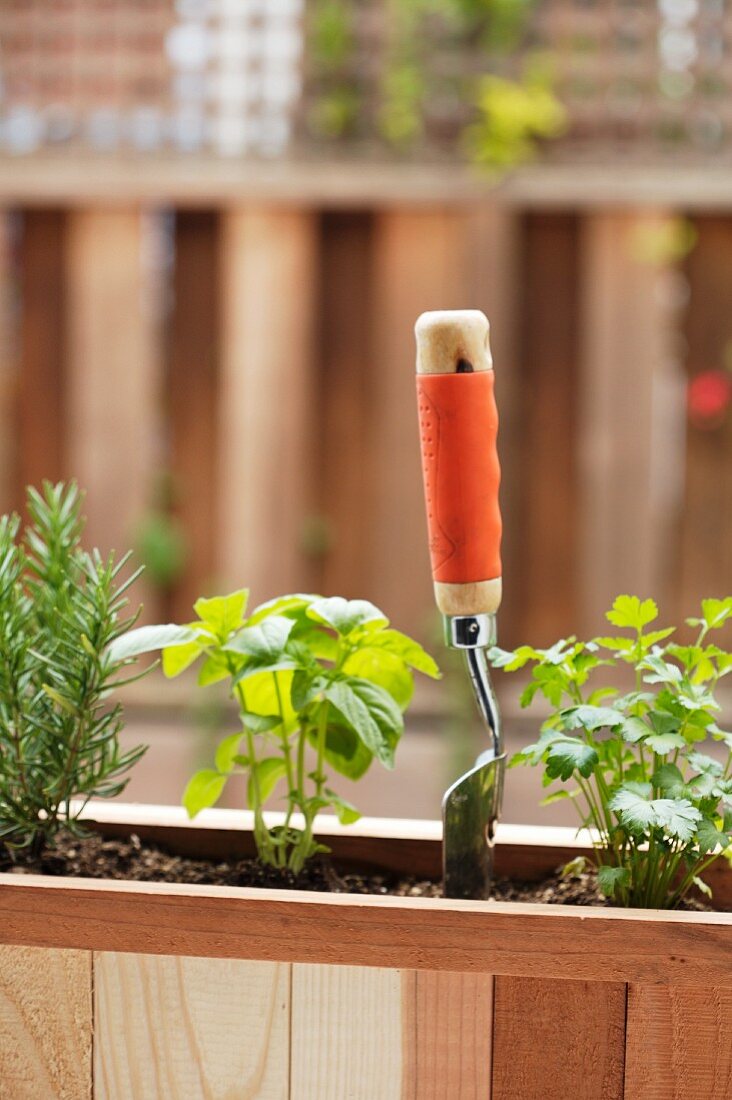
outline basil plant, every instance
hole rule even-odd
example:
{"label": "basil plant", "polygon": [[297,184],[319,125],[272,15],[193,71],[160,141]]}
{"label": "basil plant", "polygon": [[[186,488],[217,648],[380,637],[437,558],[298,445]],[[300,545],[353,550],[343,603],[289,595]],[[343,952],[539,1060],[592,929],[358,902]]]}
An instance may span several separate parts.
{"label": "basil plant", "polygon": [[[356,821],[360,813],[331,786],[329,770],[357,781],[375,761],[391,770],[404,726],[403,715],[412,697],[414,669],[432,678],[440,676],[435,662],[416,641],[390,627],[386,616],[368,601],[294,594],[264,603],[247,616],[248,591],[240,590],[225,596],[196,601],[196,621],[189,624],[140,627],[115,642],[114,659],[130,661],[141,654],[161,649],[164,675],[174,678],[198,661],[200,686],[226,680],[238,711],[238,726],[219,744],[212,766],[197,772],[189,782],[182,799],[191,817],[216,803],[231,776],[243,773],[247,778],[247,799],[254,816],[254,833],[259,859],[264,863],[298,873],[316,853],[327,850],[314,836],[316,814],[332,809],[344,825]],[[264,807],[284,780],[285,817],[283,823],[272,827],[265,822]],[[301,814],[304,827],[294,827],[293,815]]]}

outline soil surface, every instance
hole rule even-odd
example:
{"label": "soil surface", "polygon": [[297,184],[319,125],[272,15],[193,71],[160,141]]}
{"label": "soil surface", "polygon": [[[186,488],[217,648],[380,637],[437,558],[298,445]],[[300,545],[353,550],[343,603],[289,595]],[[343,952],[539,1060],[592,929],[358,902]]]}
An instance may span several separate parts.
{"label": "soil surface", "polygon": [[[299,875],[265,866],[254,859],[235,861],[213,861],[174,855],[160,847],[142,842],[135,834],[124,840],[105,839],[97,835],[80,838],[61,833],[54,847],[35,860],[11,859],[0,847],[0,871],[9,873],[188,884],[234,886],[412,897],[442,897],[442,883],[409,876],[383,874],[339,873],[328,858],[321,858]],[[493,895],[495,900],[564,905],[607,906],[608,902],[598,891],[596,875],[591,870],[565,876],[559,871],[541,882],[526,883],[505,879],[496,880]],[[706,911],[710,906],[691,898],[682,908]]]}

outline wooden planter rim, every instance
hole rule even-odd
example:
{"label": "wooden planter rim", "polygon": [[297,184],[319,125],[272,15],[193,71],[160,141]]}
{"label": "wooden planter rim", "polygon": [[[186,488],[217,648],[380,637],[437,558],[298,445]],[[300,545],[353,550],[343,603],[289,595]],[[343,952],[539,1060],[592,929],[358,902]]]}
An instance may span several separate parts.
{"label": "wooden planter rim", "polygon": [[[220,887],[177,885],[0,874],[0,942],[5,944],[155,954],[352,965],[419,970],[477,972],[516,976],[689,985],[732,985],[732,913],[679,913],[436,899],[344,895]],[[240,850],[252,841],[241,823],[244,815],[230,811],[209,811],[193,824],[176,808],[93,805],[89,812],[105,836],[137,833],[185,853]],[[325,822],[319,829],[338,856],[358,865],[381,865],[423,873],[439,859],[440,831],[437,823],[365,821],[347,831]],[[498,872],[536,879],[589,846],[587,837],[574,838],[574,831],[503,826],[499,830],[496,858]],[[722,866],[715,876],[716,891],[732,901],[732,874]]]}

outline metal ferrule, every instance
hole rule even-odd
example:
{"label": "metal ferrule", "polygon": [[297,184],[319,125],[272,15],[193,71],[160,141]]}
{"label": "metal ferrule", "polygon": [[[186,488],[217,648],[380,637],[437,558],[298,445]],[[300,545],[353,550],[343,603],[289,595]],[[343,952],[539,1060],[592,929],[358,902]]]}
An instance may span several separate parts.
{"label": "metal ferrule", "polygon": [[455,616],[444,616],[445,643],[449,648],[466,649],[486,648],[496,643],[496,615],[484,613],[475,615]]}
{"label": "metal ferrule", "polygon": [[496,616],[492,614],[480,614],[471,616],[445,616],[445,634],[448,647],[463,651],[479,711],[488,729],[492,744],[481,756],[482,760],[500,757],[503,753],[502,731],[499,712],[492,684],[485,650],[496,643]]}

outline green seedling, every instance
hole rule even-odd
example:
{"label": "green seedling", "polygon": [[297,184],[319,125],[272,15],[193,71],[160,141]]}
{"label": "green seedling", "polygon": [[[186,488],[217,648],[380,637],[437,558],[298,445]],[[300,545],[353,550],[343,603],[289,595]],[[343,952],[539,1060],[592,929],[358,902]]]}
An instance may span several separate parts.
{"label": "green seedling", "polygon": [[[545,787],[555,787],[543,802],[571,799],[577,808],[583,826],[595,831],[594,855],[601,891],[618,905],[647,908],[675,908],[694,886],[710,894],[702,874],[730,844],[732,837],[732,734],[719,727],[720,705],[715,694],[719,681],[732,671],[732,655],[710,640],[732,617],[732,598],[703,600],[701,617],[686,620],[697,633],[692,645],[680,645],[671,640],[675,628],[654,629],[658,613],[654,601],[619,595],[606,619],[623,634],[581,642],[572,637],[543,650],[523,645],[511,653],[494,647],[489,656],[494,666],[512,672],[531,666],[532,676],[521,697],[522,706],[529,706],[538,693],[552,708],[537,742],[516,753],[509,766],[541,766]],[[596,684],[597,676],[624,665],[631,669],[631,691]],[[721,758],[704,753],[704,743],[713,740],[722,746]]]}

